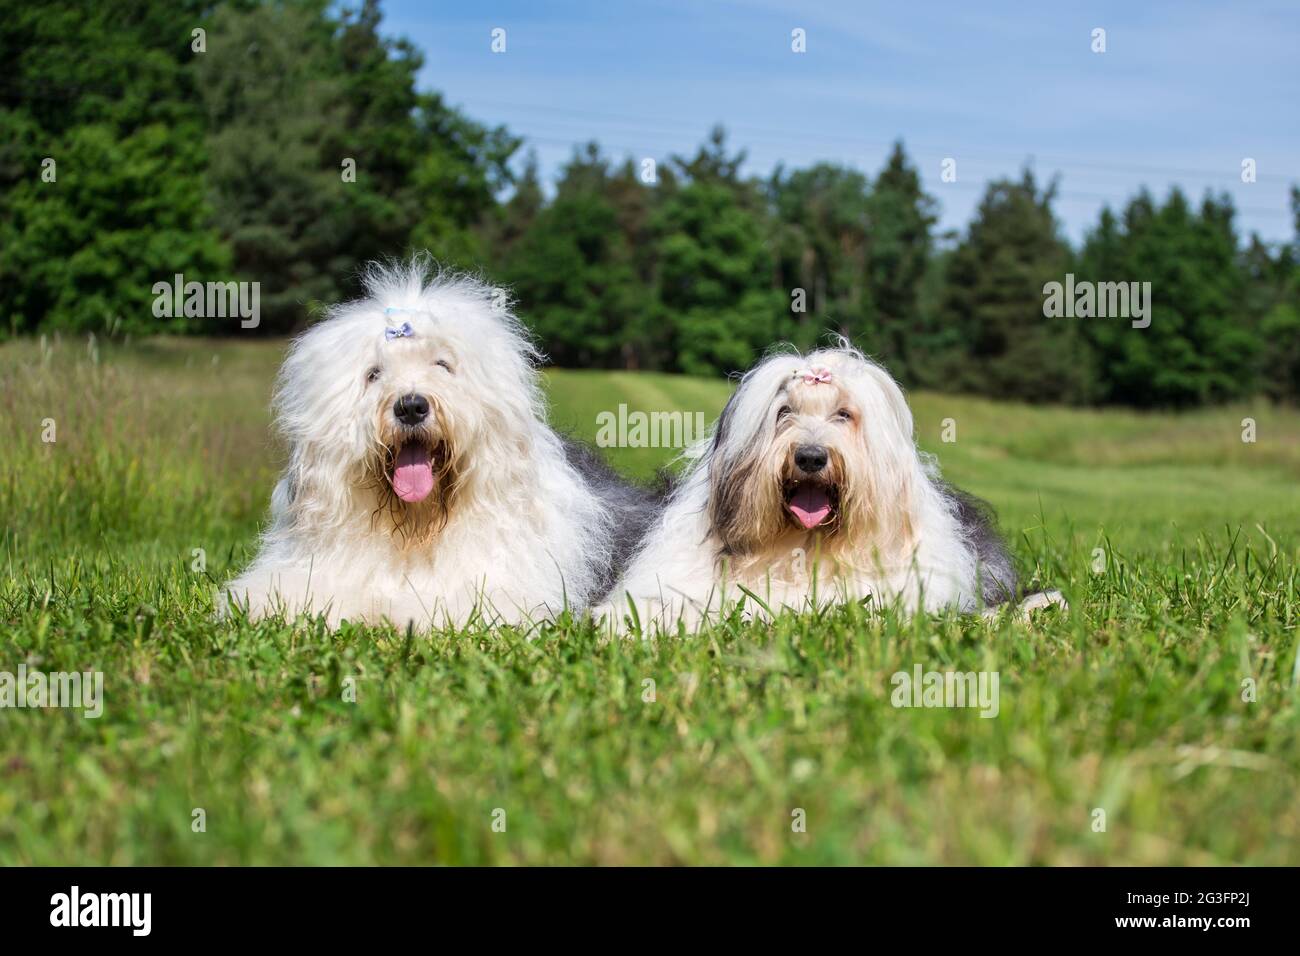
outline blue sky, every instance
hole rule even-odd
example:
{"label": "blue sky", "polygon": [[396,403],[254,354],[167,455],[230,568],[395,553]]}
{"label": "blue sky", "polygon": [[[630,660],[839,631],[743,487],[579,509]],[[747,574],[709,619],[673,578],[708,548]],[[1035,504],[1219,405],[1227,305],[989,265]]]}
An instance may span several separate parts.
{"label": "blue sky", "polygon": [[[615,158],[692,154],[714,122],[726,125],[733,147],[748,150],[747,172],[766,176],[778,163],[802,167],[819,160],[839,162],[875,175],[894,139],[901,137],[941,210],[941,229],[963,229],[988,179],[1017,173],[1027,161],[1042,178],[1061,174],[1057,213],[1069,238],[1079,240],[1106,201],[1119,206],[1143,184],[1161,197],[1176,183],[1198,199],[1207,188],[1229,191],[1238,207],[1238,230],[1281,241],[1293,235],[1286,190],[1300,175],[1300,1],[1094,3],[1038,2],[800,2],[708,0],[462,2],[385,0],[385,32],[409,37],[427,55],[420,81],[483,123],[504,124],[538,152],[544,178],[551,180],[577,144],[594,138]],[[949,156],[957,160],[957,182],[941,182],[941,162]],[[1241,182],[1241,162],[1248,156],[1257,162],[1257,183]],[[791,53],[791,29],[806,30],[807,53]],[[506,29],[506,53],[491,53],[491,30]],[[1092,53],[1092,30],[1106,29],[1106,53]]]}

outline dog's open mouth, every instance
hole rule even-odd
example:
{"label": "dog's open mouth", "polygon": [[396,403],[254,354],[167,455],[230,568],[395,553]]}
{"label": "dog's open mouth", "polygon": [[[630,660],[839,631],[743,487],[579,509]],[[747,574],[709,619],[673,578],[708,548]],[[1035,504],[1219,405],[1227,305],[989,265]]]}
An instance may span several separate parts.
{"label": "dog's open mouth", "polygon": [[442,450],[442,444],[433,447],[421,441],[412,441],[402,445],[392,458],[390,481],[394,492],[403,502],[414,504],[425,500],[433,490],[435,483],[435,475]]}
{"label": "dog's open mouth", "polygon": [[818,481],[805,480],[786,483],[785,490],[786,507],[795,520],[801,524],[803,528],[810,530],[830,521],[835,514],[838,503],[838,492],[835,486]]}

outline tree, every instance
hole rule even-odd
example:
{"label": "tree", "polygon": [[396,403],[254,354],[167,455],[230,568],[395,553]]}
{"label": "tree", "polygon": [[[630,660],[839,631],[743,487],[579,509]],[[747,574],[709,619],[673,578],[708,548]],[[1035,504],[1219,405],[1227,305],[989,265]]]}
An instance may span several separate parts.
{"label": "tree", "polygon": [[197,59],[196,67],[207,115],[209,174],[218,228],[234,253],[234,271],[240,280],[259,283],[262,331],[285,332],[304,324],[306,303],[335,300],[343,293],[339,279],[351,262],[345,244],[358,238],[355,219],[346,214],[349,201],[339,162],[327,149],[334,130],[345,126],[343,81],[331,49],[334,26],[314,7],[257,5],[247,9],[221,8],[209,28],[208,52]]}
{"label": "tree", "polygon": [[478,269],[485,257],[478,229],[497,211],[496,192],[510,179],[506,163],[518,142],[500,130],[487,130],[446,106],[438,95],[418,93],[414,82],[423,58],[409,43],[382,38],[378,3],[368,0],[358,13],[331,20],[325,2],[222,9],[213,24],[207,55],[197,61],[207,115],[210,173],[219,228],[234,250],[236,274],[260,283],[264,331],[285,331],[304,325],[310,303],[336,301],[356,293],[359,268],[366,260],[399,257],[410,249],[428,250],[444,265]]}
{"label": "tree", "polygon": [[1291,243],[1283,244],[1269,262],[1263,281],[1271,291],[1259,324],[1259,337],[1262,347],[1261,371],[1264,392],[1277,400],[1300,404],[1300,188],[1293,186],[1290,194],[1294,225],[1294,237]]}
{"label": "tree", "polygon": [[773,268],[761,195],[757,185],[738,179],[744,153],[727,156],[724,131],[715,127],[708,142],[690,161],[676,156],[672,162],[683,183],[668,193],[655,217],[655,231],[659,239],[658,302],[671,329],[677,369],[694,375],[727,373],[748,368],[774,338],[778,317],[787,305],[770,285]]}
{"label": "tree", "polygon": [[486,240],[498,261],[502,261],[534,224],[546,203],[539,176],[538,159],[535,150],[530,150],[525,161],[523,172],[516,180],[513,193],[503,206],[500,215],[489,223]]}
{"label": "tree", "polygon": [[1136,329],[1125,317],[1085,319],[1084,331],[1097,355],[1098,400],[1139,406],[1184,406],[1221,401],[1247,394],[1253,389],[1258,341],[1239,307],[1244,298],[1245,284],[1238,257],[1231,202],[1227,197],[1207,196],[1198,212],[1176,188],[1161,207],[1144,191],[1129,203],[1120,221],[1104,212],[1098,229],[1087,238],[1081,258],[1079,278],[1090,281],[1150,283],[1150,326]]}
{"label": "tree", "polygon": [[869,229],[869,186],[865,176],[848,168],[822,163],[808,169],[788,172],[778,166],[768,186],[774,213],[775,286],[788,304],[797,290],[802,290],[804,311],[791,311],[782,334],[801,348],[813,347],[828,329],[864,341],[869,337],[867,293],[867,253]]}
{"label": "tree", "polygon": [[1044,285],[1063,280],[1069,260],[1069,248],[1061,238],[1051,209],[1055,183],[1040,191],[1031,172],[1026,169],[1020,181],[999,180],[989,184],[966,235],[951,255],[939,318],[956,339],[952,348],[937,359],[941,378],[950,387],[999,397],[1038,401],[1069,401],[1081,398],[1087,381],[1086,358],[1075,322],[1044,316]]}
{"label": "tree", "polygon": [[592,143],[585,153],[577,152],[564,170],[554,202],[536,214],[529,228],[511,249],[502,273],[518,297],[523,315],[542,342],[550,358],[560,365],[613,366],[619,364],[625,337],[646,304],[635,272],[633,257],[609,197],[609,166]]}
{"label": "tree", "polygon": [[47,9],[6,1],[0,8],[0,61],[6,64],[5,82],[0,85],[0,328],[12,333],[43,328],[188,331],[194,324],[182,318],[163,320],[152,315],[152,286],[179,273],[199,277],[228,269],[229,255],[212,226],[204,179],[203,120],[188,67],[190,31],[201,19],[203,4],[146,4],[124,17],[98,3],[74,2]]}
{"label": "tree", "polygon": [[500,211],[495,196],[512,182],[508,162],[521,143],[502,127],[486,128],[448,106],[439,94],[421,94],[415,120],[419,134],[420,161],[413,172],[414,194],[423,214],[409,241],[417,249],[428,249],[442,264],[477,270],[486,264],[490,252],[483,238],[486,224]]}
{"label": "tree", "polygon": [[884,169],[876,179],[868,201],[867,212],[869,224],[866,265],[868,347],[886,361],[895,376],[909,383],[917,378],[912,346],[919,332],[919,292],[932,252],[931,229],[936,221],[934,200],[922,191],[917,170],[908,163],[902,144],[897,142]]}

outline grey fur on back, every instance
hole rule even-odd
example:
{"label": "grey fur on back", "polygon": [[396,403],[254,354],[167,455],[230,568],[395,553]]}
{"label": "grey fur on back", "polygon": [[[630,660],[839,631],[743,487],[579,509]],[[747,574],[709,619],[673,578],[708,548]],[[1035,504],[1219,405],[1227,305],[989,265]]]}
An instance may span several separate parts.
{"label": "grey fur on back", "polygon": [[598,597],[606,595],[624,571],[655,517],[668,490],[666,479],[662,475],[658,488],[646,488],[621,476],[593,449],[581,441],[561,435],[568,463],[575,468],[608,509],[613,518],[611,548],[612,561],[605,569],[598,588],[592,593]]}
{"label": "grey fur on back", "polygon": [[941,481],[939,487],[944,496],[950,503],[962,529],[963,535],[975,552],[979,566],[978,571],[983,601],[987,608],[1013,600],[1017,593],[1018,584],[1015,567],[1005,543],[996,529],[993,509],[984,501]]}

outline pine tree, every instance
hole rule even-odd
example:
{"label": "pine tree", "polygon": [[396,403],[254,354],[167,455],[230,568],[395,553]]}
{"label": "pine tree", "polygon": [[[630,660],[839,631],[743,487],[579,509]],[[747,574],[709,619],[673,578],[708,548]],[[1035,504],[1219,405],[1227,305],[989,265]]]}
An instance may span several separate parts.
{"label": "pine tree", "polygon": [[1000,180],[989,184],[966,235],[951,255],[939,320],[955,337],[954,347],[936,360],[938,372],[951,388],[1031,401],[1072,401],[1080,398],[1086,379],[1086,360],[1074,321],[1044,317],[1044,285],[1063,280],[1070,256],[1051,210],[1056,184],[1040,191],[1031,172],[1025,171],[1020,181]]}
{"label": "pine tree", "polygon": [[856,171],[829,164],[818,164],[808,169],[786,173],[779,167],[768,186],[774,213],[773,231],[776,254],[776,286],[788,304],[801,292],[805,311],[792,311],[782,334],[804,349],[814,346],[828,330],[863,340],[867,334],[866,269],[869,189],[866,177]]}
{"label": "pine tree", "polygon": [[902,144],[898,142],[873,186],[868,204],[869,236],[867,248],[866,281],[869,306],[866,324],[873,331],[867,345],[886,361],[895,376],[906,382],[918,378],[912,346],[919,329],[919,290],[932,253],[931,229],[936,221],[934,200],[922,191],[918,172],[908,163]]}
{"label": "pine tree", "polygon": [[1271,262],[1269,286],[1274,290],[1270,302],[1259,323],[1259,339],[1262,349],[1262,369],[1263,391],[1277,400],[1300,404],[1300,188],[1292,187],[1290,196],[1294,223],[1294,239],[1281,246]]}
{"label": "pine tree", "polygon": [[195,330],[195,322],[181,317],[161,319],[152,315],[153,285],[179,272],[198,278],[217,278],[229,268],[229,254],[213,228],[204,175],[203,115],[189,70],[191,29],[202,20],[201,4],[146,4],[125,18],[100,3],[72,2],[49,8],[6,2],[0,12],[0,59],[6,70],[0,89],[0,333],[59,328],[137,332]]}
{"label": "pine tree", "polygon": [[1227,197],[1207,197],[1197,212],[1181,191],[1175,188],[1161,207],[1144,190],[1127,205],[1120,223],[1106,209],[1097,230],[1089,237],[1082,254],[1079,278],[1094,282],[1150,283],[1150,326],[1138,329],[1126,318],[1092,318],[1083,320],[1083,329],[1097,356],[1098,400],[1137,406],[1183,406],[1227,400],[1253,391],[1258,342],[1242,306],[1245,287],[1233,224],[1233,209]]}
{"label": "pine tree", "polygon": [[502,261],[532,226],[545,205],[545,197],[541,185],[536,150],[530,150],[525,160],[523,171],[516,180],[513,193],[503,206],[500,217],[492,224],[488,242],[497,261]]}
{"label": "pine tree", "polygon": [[668,193],[654,220],[659,241],[658,302],[671,326],[676,369],[691,374],[715,374],[747,369],[773,340],[784,304],[771,287],[773,260],[766,240],[769,232],[759,187],[738,177],[744,153],[728,156],[722,129],[714,129],[709,142],[691,159],[673,158],[683,184]]}
{"label": "pine tree", "polygon": [[594,143],[578,151],[563,170],[554,202],[537,212],[528,227],[506,254],[502,274],[517,296],[522,314],[538,337],[550,359],[558,364],[584,367],[620,365],[625,361],[625,346],[639,324],[648,298],[637,274],[634,257],[614,200],[613,176]]}

